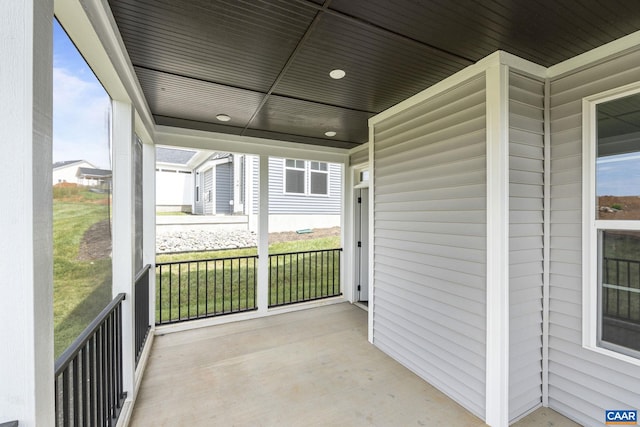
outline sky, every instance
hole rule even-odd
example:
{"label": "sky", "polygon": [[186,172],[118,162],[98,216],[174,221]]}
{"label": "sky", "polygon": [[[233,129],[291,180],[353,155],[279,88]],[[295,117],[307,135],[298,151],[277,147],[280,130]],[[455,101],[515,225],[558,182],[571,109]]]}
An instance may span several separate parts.
{"label": "sky", "polygon": [[98,168],[111,169],[108,130],[108,118],[111,99],[59,24],[54,19],[53,113],[53,161],[78,160],[86,160]]}
{"label": "sky", "polygon": [[598,196],[610,195],[617,196],[640,196],[640,153],[632,153],[602,157],[597,160],[597,169],[596,182]]}

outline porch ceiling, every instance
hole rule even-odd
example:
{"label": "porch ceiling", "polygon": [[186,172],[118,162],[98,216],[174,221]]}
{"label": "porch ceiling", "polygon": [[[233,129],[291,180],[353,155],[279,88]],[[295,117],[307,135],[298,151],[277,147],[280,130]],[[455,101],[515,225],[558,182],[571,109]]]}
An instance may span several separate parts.
{"label": "porch ceiling", "polygon": [[[117,24],[156,123],[219,132],[346,148],[367,142],[367,119],[443,79],[499,49],[545,66],[553,65],[640,29],[640,2],[636,0],[494,0],[490,1],[408,0],[315,0],[108,0]],[[340,80],[331,79],[328,72],[334,69],[345,69],[346,77]],[[225,123],[216,119],[217,114],[227,114],[231,119]],[[336,131],[335,137],[325,137],[325,131]]]}

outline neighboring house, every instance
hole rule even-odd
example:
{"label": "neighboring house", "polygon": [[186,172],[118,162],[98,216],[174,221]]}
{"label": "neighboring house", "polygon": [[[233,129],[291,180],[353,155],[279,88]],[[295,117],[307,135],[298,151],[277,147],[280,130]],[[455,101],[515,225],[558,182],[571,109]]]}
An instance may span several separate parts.
{"label": "neighboring house", "polygon": [[156,147],[156,210],[168,212],[192,212],[193,206],[193,165],[201,160],[205,153],[198,151],[164,147]]}
{"label": "neighboring house", "polygon": [[97,186],[107,186],[110,184],[112,177],[112,171],[110,170],[101,169],[85,167],[79,167],[76,173],[77,183],[80,185],[96,187]]}
{"label": "neighboring house", "polygon": [[[269,230],[273,232],[340,226],[341,199],[342,195],[342,166],[338,164],[304,160],[269,157]],[[195,169],[194,200],[194,213],[201,215],[248,215],[252,230],[257,222],[259,195],[259,157],[239,154],[223,153],[214,153]]]}
{"label": "neighboring house", "polygon": [[342,174],[342,165],[334,163],[320,162],[315,161],[269,157],[269,231],[289,231],[313,228],[323,228],[339,226],[341,222],[342,192],[343,179]]}
{"label": "neighboring house", "polygon": [[53,185],[64,183],[70,183],[79,184],[78,179],[78,172],[79,168],[88,168],[95,169],[96,166],[84,160],[71,160],[67,161],[54,162],[53,166]]}
{"label": "neighboring house", "polygon": [[213,215],[246,214],[244,203],[246,192],[244,181],[245,174],[243,170],[245,156],[226,153],[213,153],[203,162],[194,169],[193,197],[194,201],[194,214],[203,215]]}

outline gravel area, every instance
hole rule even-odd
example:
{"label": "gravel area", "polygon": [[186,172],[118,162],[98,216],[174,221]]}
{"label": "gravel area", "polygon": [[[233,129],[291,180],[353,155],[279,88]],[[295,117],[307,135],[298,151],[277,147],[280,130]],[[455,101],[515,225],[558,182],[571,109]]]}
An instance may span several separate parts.
{"label": "gravel area", "polygon": [[255,234],[248,231],[238,230],[224,230],[208,231],[200,230],[186,229],[182,231],[161,232],[156,235],[156,253],[169,253],[190,252],[251,247],[257,246],[257,238]]}
{"label": "gravel area", "polygon": [[[156,253],[169,253],[190,252],[251,247],[257,247],[257,234],[242,230],[227,230],[205,231],[185,228],[181,231],[158,231],[156,237]],[[269,233],[269,243],[298,240],[305,240],[340,235],[340,227],[315,229],[310,233],[283,232]]]}

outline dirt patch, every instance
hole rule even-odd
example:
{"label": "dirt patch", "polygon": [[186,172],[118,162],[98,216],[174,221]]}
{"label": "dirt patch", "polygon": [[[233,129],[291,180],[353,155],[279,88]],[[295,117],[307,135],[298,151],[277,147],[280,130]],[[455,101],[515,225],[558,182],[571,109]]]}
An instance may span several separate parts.
{"label": "dirt patch", "polygon": [[311,233],[298,233],[294,231],[290,232],[269,233],[269,244],[275,243],[292,241],[301,240],[307,240],[320,238],[327,237],[340,236],[340,227],[333,227],[329,228],[313,229]]}
{"label": "dirt patch", "polygon": [[636,220],[640,219],[640,197],[636,196],[600,196],[598,199],[598,207],[597,218],[605,220]]}
{"label": "dirt patch", "polygon": [[111,239],[110,220],[106,219],[92,225],[84,234],[80,243],[78,257],[77,259],[81,261],[92,261],[110,257],[111,253]]}

